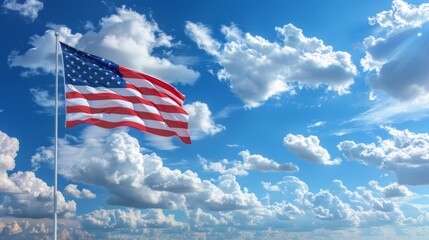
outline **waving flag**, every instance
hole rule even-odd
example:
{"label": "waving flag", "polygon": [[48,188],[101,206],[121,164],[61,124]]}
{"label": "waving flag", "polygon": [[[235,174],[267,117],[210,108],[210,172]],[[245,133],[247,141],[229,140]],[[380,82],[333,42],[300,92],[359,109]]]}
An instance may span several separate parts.
{"label": "waving flag", "polygon": [[162,136],[178,136],[184,143],[191,144],[188,128],[189,115],[183,108],[184,96],[170,84],[145,74],[136,72],[127,68],[120,66],[109,60],[77,50],[61,42],[64,66],[66,101],[66,127],[72,127],[81,123],[89,123],[105,128],[113,128],[121,126],[133,127],[145,132]]}

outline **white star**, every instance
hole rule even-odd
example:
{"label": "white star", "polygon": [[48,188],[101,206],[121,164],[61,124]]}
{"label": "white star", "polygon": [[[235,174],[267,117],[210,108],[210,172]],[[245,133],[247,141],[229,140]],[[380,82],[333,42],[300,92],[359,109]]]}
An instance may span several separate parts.
{"label": "white star", "polygon": [[110,85],[109,81],[108,83],[107,81],[107,85]]}

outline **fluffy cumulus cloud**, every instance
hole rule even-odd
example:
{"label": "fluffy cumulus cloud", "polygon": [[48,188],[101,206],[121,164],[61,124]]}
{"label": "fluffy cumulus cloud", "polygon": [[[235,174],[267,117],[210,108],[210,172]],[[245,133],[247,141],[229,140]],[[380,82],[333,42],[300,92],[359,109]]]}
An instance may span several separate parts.
{"label": "fluffy cumulus cloud", "polygon": [[375,165],[383,169],[394,172],[398,179],[398,183],[402,184],[417,185],[424,185],[429,184],[429,176],[426,174],[429,169],[429,135],[426,133],[413,133],[406,129],[400,130],[390,127],[383,127],[389,134],[391,138],[387,139],[378,138],[378,143],[356,143],[353,141],[344,141],[338,144],[338,149],[343,153],[346,158],[360,161],[365,164],[370,164]]}
{"label": "fluffy cumulus cloud", "polygon": [[181,230],[187,225],[183,223],[175,220],[175,216],[173,214],[165,215],[162,210],[156,209],[145,211],[130,209],[129,208],[124,210],[118,209],[110,210],[100,209],[81,216],[81,223],[84,228],[93,232],[97,230],[103,230],[101,232],[108,230],[113,230],[115,229],[119,231],[130,232],[129,230],[133,229],[132,233],[141,235],[144,228],[169,229],[175,228]]}
{"label": "fluffy cumulus cloud", "polygon": [[161,47],[172,48],[176,46],[173,42],[173,37],[163,32],[155,21],[130,9],[128,9],[124,8],[118,8],[116,14],[100,19],[99,32],[91,31],[83,33],[72,33],[72,30],[66,26],[62,26],[50,24],[47,31],[42,35],[36,35],[31,38],[29,43],[32,47],[24,53],[14,52],[9,56],[9,65],[23,67],[27,69],[26,74],[33,74],[42,72],[49,73],[54,73],[54,67],[51,63],[54,56],[54,50],[55,40],[54,31],[58,32],[60,40],[69,45],[90,53],[110,59],[119,64],[140,71],[150,74],[172,83],[193,84],[199,76],[199,73],[194,71],[183,65],[175,64],[169,60],[169,56],[155,56],[154,51]]}
{"label": "fluffy cumulus cloud", "polygon": [[36,0],[27,0],[23,3],[19,3],[15,0],[5,0],[3,3],[2,7],[7,10],[16,11],[21,15],[29,18],[33,21],[37,18],[39,11],[41,11],[42,10],[44,5],[43,2]]}
{"label": "fluffy cumulus cloud", "polygon": [[199,219],[190,221],[191,229],[205,232],[210,235],[209,230],[215,228],[227,235],[233,229],[244,231],[249,230],[259,230],[262,235],[266,236],[268,230],[277,231],[285,235],[305,230],[317,234],[319,228],[333,230],[356,228],[367,228],[373,226],[379,226],[395,224],[405,224],[412,219],[408,216],[411,212],[415,213],[413,220],[422,219],[427,222],[426,212],[413,211],[414,206],[406,205],[400,201],[394,201],[384,198],[380,191],[372,191],[362,186],[352,190],[348,189],[340,180],[334,180],[328,188],[314,192],[310,191],[306,183],[295,177],[285,177],[282,181],[268,185],[278,187],[271,193],[282,200],[280,201],[253,208],[224,212],[206,212],[200,209],[191,210],[190,217]]}
{"label": "fluffy cumulus cloud", "polygon": [[14,158],[17,156],[17,152],[19,148],[19,143],[18,139],[10,137],[6,134],[0,131],[0,182],[2,183],[0,186],[0,192],[19,192],[18,188],[13,181],[9,179],[7,171],[12,171],[15,167],[15,162]]}
{"label": "fluffy cumulus cloud", "polygon": [[373,188],[383,193],[384,197],[388,198],[397,197],[405,197],[410,196],[413,194],[412,193],[406,186],[398,184],[396,182],[389,185],[385,187],[379,186],[379,184],[377,181],[373,180],[369,183]]}
{"label": "fluffy cumulus cloud", "polygon": [[[49,187],[44,181],[36,177],[33,172],[22,172],[20,171],[13,174],[8,178],[19,188],[20,192],[15,194],[9,194],[5,196],[2,203],[6,214],[11,216],[36,218],[51,217],[53,213],[53,187]],[[57,192],[58,208],[58,215],[61,217],[70,217],[74,215],[77,207],[75,201],[66,201],[61,192]]]}
{"label": "fluffy cumulus cloud", "polygon": [[[39,218],[52,216],[53,210],[53,187],[48,186],[44,181],[36,177],[34,172],[25,172],[19,171],[10,175],[6,172],[13,170],[15,166],[15,159],[19,146],[19,142],[16,138],[12,138],[0,131],[0,178],[2,183],[0,189],[4,194],[0,209],[0,213],[6,215],[20,217],[26,217]],[[58,191],[58,213],[60,217],[69,217],[73,216],[76,210],[76,203],[73,201],[66,201],[63,195]]]}
{"label": "fluffy cumulus cloud", "polygon": [[189,116],[189,129],[191,136],[191,140],[198,140],[206,136],[211,136],[216,134],[226,129],[225,127],[219,124],[216,124],[213,119],[212,114],[207,104],[197,101],[192,103],[184,105],[184,109],[188,112]]}
{"label": "fluffy cumulus cloud", "polygon": [[82,199],[80,198],[86,198],[91,199],[96,198],[96,195],[89,190],[84,188],[85,189],[80,190],[76,187],[78,186],[74,184],[70,184],[66,186],[64,190],[66,194],[67,194],[76,198]]}
{"label": "fluffy cumulus cloud", "polygon": [[254,193],[249,193],[246,188],[242,189],[233,175],[220,176],[217,180],[202,180],[196,173],[189,170],[182,171],[165,167],[161,158],[154,153],[150,154],[141,154],[141,148],[137,139],[120,130],[113,132],[95,127],[89,127],[83,132],[82,137],[76,138],[69,137],[60,141],[60,150],[59,173],[67,179],[77,182],[104,188],[109,194],[107,201],[109,204],[141,208],[184,209],[198,207],[215,211],[250,208],[261,204]]}
{"label": "fluffy cumulus cloud", "polygon": [[227,159],[217,162],[211,162],[199,156],[200,161],[204,170],[218,172],[222,174],[243,175],[248,175],[248,171],[250,170],[266,172],[295,172],[299,170],[298,166],[291,163],[287,163],[281,164],[275,161],[258,154],[252,154],[248,151],[250,150],[240,151],[239,155],[243,158],[240,162],[239,160],[229,161]]}
{"label": "fluffy cumulus cloud", "polygon": [[192,40],[197,43],[198,47],[214,57],[222,69],[216,73],[219,79],[228,81],[231,89],[248,107],[257,107],[270,98],[285,92],[294,93],[295,86],[304,86],[312,88],[316,88],[323,85],[329,90],[335,91],[339,94],[349,93],[349,87],[353,84],[357,71],[349,53],[333,50],[332,46],[326,46],[321,39],[305,37],[302,31],[291,24],[275,28],[281,41],[272,42],[260,36],[254,36],[249,33],[243,33],[237,26],[222,26],[221,32],[225,35],[226,41],[223,45],[211,36],[211,30],[206,26],[199,23],[187,22],[185,29]]}
{"label": "fluffy cumulus cloud", "polygon": [[320,141],[317,136],[311,135],[309,137],[305,137],[301,135],[288,134],[284,139],[283,142],[286,148],[290,151],[297,155],[302,159],[312,163],[315,163],[327,165],[336,165],[341,163],[341,160],[337,158],[332,160],[330,155],[328,151],[320,145]]}
{"label": "fluffy cumulus cloud", "polygon": [[376,35],[367,37],[363,42],[366,49],[366,56],[360,60],[365,72],[366,71],[370,73],[368,80],[370,84],[373,88],[381,90],[393,97],[401,101],[414,99],[427,96],[429,92],[429,72],[428,64],[429,58],[426,53],[429,49],[428,39],[429,37],[429,3],[424,3],[418,6],[408,3],[403,0],[393,0],[392,6],[390,10],[382,11],[375,16],[369,18],[369,25],[378,26],[378,30]]}

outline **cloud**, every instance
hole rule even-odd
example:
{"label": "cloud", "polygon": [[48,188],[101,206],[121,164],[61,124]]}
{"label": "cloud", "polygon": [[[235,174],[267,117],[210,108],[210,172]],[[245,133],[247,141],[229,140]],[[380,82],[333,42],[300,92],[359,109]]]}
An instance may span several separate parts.
{"label": "cloud", "polygon": [[369,18],[369,25],[378,26],[377,35],[367,37],[363,42],[366,52],[366,56],[360,60],[365,72],[371,73],[367,80],[374,89],[382,90],[391,96],[402,101],[416,99],[423,96],[427,96],[429,92],[429,71],[426,64],[429,59],[426,53],[429,49],[428,39],[429,37],[428,25],[429,19],[429,4],[425,3],[418,6],[413,5],[401,0],[394,0],[391,9],[379,13],[375,16]]}
{"label": "cloud", "polygon": [[188,112],[189,116],[189,129],[191,136],[191,140],[198,140],[206,136],[212,136],[226,129],[224,126],[215,123],[212,117],[212,114],[207,104],[197,101],[192,103],[184,105],[184,109]]}
{"label": "cloud", "polygon": [[[204,170],[218,172],[222,174],[243,175],[248,175],[248,171],[250,170],[266,172],[295,172],[299,171],[299,167],[291,163],[280,164],[273,160],[266,158],[261,155],[256,154],[252,154],[248,151],[250,150],[240,151],[239,155],[242,157],[242,161],[229,161],[225,159],[219,162],[210,162],[203,158],[199,156],[200,161]],[[233,167],[227,167],[232,166]]]}
{"label": "cloud", "polygon": [[[51,96],[47,90],[41,89],[32,88],[31,87],[30,92],[32,96],[32,99],[38,106],[42,108],[42,113],[45,113],[53,115],[55,114],[55,95]],[[59,96],[58,106],[60,107],[64,106],[64,101],[60,99],[62,99],[61,93]]]}
{"label": "cloud", "polygon": [[373,187],[373,188],[382,193],[383,193],[384,197],[388,198],[399,197],[405,197],[412,196],[413,194],[406,186],[402,185],[400,185],[397,183],[396,182],[384,187],[379,186],[378,182],[374,180],[373,180],[368,183]]}
{"label": "cloud", "polygon": [[316,38],[308,38],[303,35],[302,31],[291,24],[275,28],[281,42],[272,42],[260,36],[254,36],[249,33],[244,33],[236,26],[222,26],[221,30],[227,40],[223,45],[211,37],[211,31],[206,25],[187,21],[185,31],[192,40],[197,43],[198,47],[215,58],[218,64],[223,67],[217,74],[218,78],[228,82],[232,92],[236,94],[249,108],[259,106],[269,99],[285,92],[293,94],[296,85],[314,88],[324,86],[328,89],[336,92],[341,95],[349,92],[349,88],[354,82],[353,78],[358,74],[356,68],[352,61],[349,53],[338,51],[333,51],[333,47],[324,45],[323,41]]}
{"label": "cloud", "polygon": [[[2,183],[0,187],[0,191],[4,193],[4,196],[0,206],[0,213],[8,216],[29,217],[39,218],[52,216],[53,212],[53,187],[49,187],[44,181],[36,177],[34,172],[25,172],[19,171],[8,176],[7,171],[12,171],[15,167],[15,159],[19,146],[19,142],[16,138],[12,138],[0,131],[0,179]],[[76,203],[73,201],[66,201],[61,193],[59,191],[57,195],[58,211],[58,215],[61,217],[69,217],[73,216],[76,210]]]}
{"label": "cloud", "polygon": [[19,147],[19,143],[18,139],[9,137],[8,135],[0,131],[0,182],[2,183],[0,186],[0,192],[18,192],[19,190],[15,183],[9,179],[7,171],[12,171],[15,167],[15,162],[14,158],[18,155],[17,154]]}
{"label": "cloud", "polygon": [[36,0],[27,0],[23,3],[19,3],[18,4],[16,0],[5,0],[3,3],[2,7],[8,10],[15,11],[16,11],[21,15],[29,18],[33,21],[37,18],[38,14],[38,12],[42,10],[44,6],[43,2]]}
{"label": "cloud", "polygon": [[[29,171],[25,172],[18,171],[10,176],[9,179],[17,186],[20,191],[17,193],[12,193],[4,196],[2,204],[5,210],[4,214],[11,216],[22,217],[38,218],[51,217],[53,213],[53,187],[49,187],[44,181],[36,177],[34,173]],[[59,217],[64,217],[68,218],[74,215],[77,207],[75,201],[66,201],[61,192],[57,192],[57,198],[58,210],[57,212]]]}
{"label": "cloud", "polygon": [[116,13],[101,19],[98,32],[90,30],[84,33],[77,33],[73,34],[71,29],[66,26],[48,24],[48,29],[43,36],[35,35],[30,40],[31,49],[22,54],[16,51],[11,53],[9,57],[9,66],[14,67],[19,66],[27,69],[27,74],[54,73],[54,64],[51,63],[54,58],[55,31],[59,33],[60,41],[84,51],[107,58],[121,65],[141,71],[172,83],[193,84],[199,76],[199,73],[182,65],[173,63],[169,59],[170,56],[162,57],[155,54],[158,48],[172,48],[176,45],[172,42],[173,38],[162,31],[154,20],[149,18],[130,9],[123,8],[116,9]]}
{"label": "cloud", "polygon": [[83,198],[92,199],[96,198],[96,195],[89,190],[84,188],[84,189],[81,190],[77,189],[77,185],[73,184],[70,184],[66,186],[64,190],[66,194],[67,194],[75,198],[81,199]]}
{"label": "cloud", "polygon": [[348,123],[356,124],[360,127],[379,126],[384,124],[388,124],[399,123],[409,121],[417,121],[424,118],[429,116],[429,95],[427,96],[418,98],[406,101],[401,101],[396,99],[390,98],[386,98],[377,100],[373,106],[368,110],[364,112],[359,114],[351,119]]}
{"label": "cloud", "polygon": [[384,140],[378,136],[378,143],[356,143],[353,141],[344,141],[339,143],[337,147],[344,155],[348,159],[352,159],[357,160],[365,164],[371,164],[386,170],[394,172],[398,179],[398,184],[421,185],[429,184],[429,178],[426,172],[429,171],[429,158],[428,154],[429,148],[429,135],[426,133],[415,133],[411,132],[407,129],[403,130],[399,130],[391,127],[382,127],[392,138]]}
{"label": "cloud", "polygon": [[229,175],[221,176],[216,180],[210,181],[199,178],[197,173],[187,170],[183,172],[179,170],[165,167],[161,158],[154,153],[148,154],[143,154],[137,139],[130,136],[122,129],[111,131],[91,126],[85,129],[80,137],[69,137],[60,140],[59,172],[64,178],[77,182],[99,187],[105,189],[108,193],[107,204],[139,208],[184,209],[197,207],[218,211],[250,208],[261,204],[256,196],[245,188],[242,190],[234,177]]}
{"label": "cloud", "polygon": [[309,137],[305,137],[302,135],[289,134],[285,137],[283,142],[287,149],[297,155],[302,159],[307,161],[311,163],[315,163],[327,165],[337,165],[341,163],[341,160],[338,158],[331,160],[331,157],[328,151],[324,148],[320,146],[320,141],[317,136],[311,135]]}
{"label": "cloud", "polygon": [[[46,239],[47,236],[53,236],[52,219],[50,218],[33,219],[29,218],[4,218],[4,217],[0,219],[0,239]],[[59,219],[58,224],[58,239],[83,239],[94,238],[94,236],[83,230],[79,226],[79,222],[75,220],[65,219]]]}
{"label": "cloud", "polygon": [[41,148],[38,148],[36,153],[31,157],[31,166],[32,164],[33,171],[37,171],[41,166],[43,164],[49,164],[53,166],[54,158],[54,152],[53,148],[39,147]]}
{"label": "cloud", "polygon": [[308,125],[307,128],[308,129],[318,127],[324,126],[326,123],[325,121],[319,121]]}
{"label": "cloud", "polygon": [[102,229],[116,229],[120,231],[131,231],[128,229],[133,229],[134,232],[144,228],[183,228],[186,226],[184,223],[176,221],[174,215],[165,215],[162,210],[158,209],[149,210],[144,212],[140,210],[136,210],[128,208],[124,210],[120,209],[107,210],[103,209],[93,211],[87,214],[81,215],[81,223],[85,229],[91,230]]}
{"label": "cloud", "polygon": [[275,185],[272,185],[271,182],[266,182],[262,181],[261,183],[264,189],[270,191],[280,191],[280,190],[279,186]]}

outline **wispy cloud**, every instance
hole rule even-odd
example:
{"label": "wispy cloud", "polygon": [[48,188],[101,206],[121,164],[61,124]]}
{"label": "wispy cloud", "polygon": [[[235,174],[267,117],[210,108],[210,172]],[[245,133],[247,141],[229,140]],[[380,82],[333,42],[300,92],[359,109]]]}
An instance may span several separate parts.
{"label": "wispy cloud", "polygon": [[3,3],[2,7],[7,10],[16,11],[21,15],[29,18],[33,21],[37,18],[39,11],[41,11],[42,10],[44,6],[43,2],[36,0],[27,0],[23,3],[19,3],[15,0],[5,0]]}

